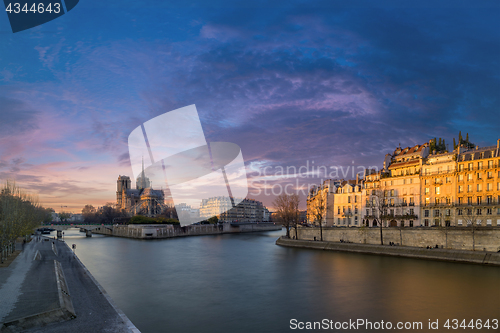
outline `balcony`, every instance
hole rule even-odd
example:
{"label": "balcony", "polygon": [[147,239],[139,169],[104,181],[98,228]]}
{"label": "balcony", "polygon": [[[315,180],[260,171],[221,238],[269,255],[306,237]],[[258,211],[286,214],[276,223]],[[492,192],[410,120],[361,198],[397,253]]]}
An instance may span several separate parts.
{"label": "balcony", "polygon": [[411,202],[407,205],[411,206],[415,206],[415,203]]}

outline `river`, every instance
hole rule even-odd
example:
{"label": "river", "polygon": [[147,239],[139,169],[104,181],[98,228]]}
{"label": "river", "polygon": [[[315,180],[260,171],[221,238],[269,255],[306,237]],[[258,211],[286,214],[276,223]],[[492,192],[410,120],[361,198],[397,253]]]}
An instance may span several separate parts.
{"label": "river", "polygon": [[[443,325],[447,319],[476,320],[500,319],[500,269],[475,265],[313,250],[284,248],[274,244],[283,231],[246,234],[188,237],[163,240],[138,240],[95,235],[90,239],[76,229],[65,230],[65,240],[69,245],[76,244],[76,254],[110,295],[118,306],[143,333],[158,332],[180,333],[185,332],[229,332],[233,333],[292,332],[291,323],[320,321],[326,319],[341,323],[362,319],[376,326],[376,322],[422,322],[423,330],[408,330],[426,332],[429,323],[438,320],[440,329],[434,332],[457,331],[444,329]],[[458,328],[460,332],[479,330]],[[483,331],[497,331],[491,328]]]}

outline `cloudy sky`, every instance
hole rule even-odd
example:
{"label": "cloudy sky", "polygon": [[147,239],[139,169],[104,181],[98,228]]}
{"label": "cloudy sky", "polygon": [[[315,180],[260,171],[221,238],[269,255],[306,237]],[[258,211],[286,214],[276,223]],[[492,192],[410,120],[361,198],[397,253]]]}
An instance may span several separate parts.
{"label": "cloudy sky", "polygon": [[[117,175],[132,175],[126,139],[133,129],[157,115],[191,104],[196,104],[207,140],[233,142],[241,147],[251,182],[250,197],[257,197],[270,207],[273,197],[257,193],[264,188],[261,176],[264,167],[271,176],[281,166],[358,166],[381,165],[384,156],[400,144],[405,147],[423,143],[434,137],[444,137],[450,145],[460,130],[470,135],[471,141],[482,146],[495,144],[500,135],[500,3],[496,1],[317,1],[114,1],[81,0],[68,14],[41,26],[12,34],[6,13],[0,16],[0,180],[14,179],[23,187],[38,194],[42,203],[59,211],[62,207],[77,213],[88,202],[97,206],[114,201]],[[309,178],[292,179],[295,186],[319,181],[313,171]]]}

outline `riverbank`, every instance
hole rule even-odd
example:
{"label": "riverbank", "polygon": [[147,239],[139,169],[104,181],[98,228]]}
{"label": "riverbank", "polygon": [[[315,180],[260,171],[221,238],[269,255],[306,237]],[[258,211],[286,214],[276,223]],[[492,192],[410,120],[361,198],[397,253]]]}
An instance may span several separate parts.
{"label": "riverbank", "polygon": [[[388,227],[383,227],[383,238],[384,244],[388,244],[392,243],[403,246],[421,248],[433,247],[437,246],[444,249],[485,251],[494,252],[500,251],[500,227],[483,226],[474,228],[474,233],[470,227],[422,227],[410,228]],[[297,236],[295,228],[290,229],[290,238],[305,240],[317,240],[321,239],[325,241],[377,245],[381,244],[380,228],[376,227],[323,227],[322,230],[317,226],[309,227],[298,226],[297,230]]]}
{"label": "riverbank", "polygon": [[118,332],[140,332],[113,303],[109,296],[75,255],[65,242],[52,240],[44,236],[25,245],[24,249],[9,267],[0,269],[0,332],[40,332],[100,332],[107,331]]}
{"label": "riverbank", "polygon": [[278,223],[225,223],[223,224],[210,224],[190,225],[182,227],[178,226],[161,224],[141,225],[132,224],[126,225],[103,226],[93,229],[91,233],[120,237],[143,239],[161,239],[192,236],[213,235],[243,233],[281,230],[282,226]]}
{"label": "riverbank", "polygon": [[285,238],[284,236],[277,239],[276,244],[281,246],[313,249],[335,251],[359,253],[377,255],[381,255],[431,260],[435,260],[462,263],[468,263],[495,266],[500,266],[500,253],[481,251],[454,250],[435,248],[430,249],[417,247],[379,245],[366,244],[346,243],[324,241],[298,240]]}

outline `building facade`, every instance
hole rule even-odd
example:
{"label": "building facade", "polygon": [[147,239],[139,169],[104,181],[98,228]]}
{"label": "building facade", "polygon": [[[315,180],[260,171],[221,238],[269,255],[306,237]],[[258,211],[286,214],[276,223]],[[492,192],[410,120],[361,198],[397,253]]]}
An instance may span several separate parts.
{"label": "building facade", "polygon": [[145,175],[143,170],[137,180],[135,189],[131,189],[131,181],[129,176],[119,176],[117,182],[117,197],[116,208],[130,215],[135,215],[140,214],[152,217],[160,214],[165,207],[164,200],[164,194],[162,190],[155,190],[150,187],[150,181]]}
{"label": "building facade", "polygon": [[200,205],[200,218],[208,219],[214,216],[217,216],[220,222],[243,223],[249,223],[270,222],[270,211],[259,201],[246,198],[242,200],[236,200],[240,202],[235,206],[233,206],[233,200],[229,197],[214,197],[207,199],[203,199]]}
{"label": "building facade", "polygon": [[374,227],[381,222],[384,226],[401,227],[416,227],[420,226],[431,227],[465,226],[474,223],[481,226],[500,226],[500,138],[495,146],[470,148],[463,145],[450,152],[443,152],[430,151],[431,142],[404,148],[399,147],[392,153],[385,156],[382,170],[365,170],[364,178],[346,181],[342,180],[326,180],[319,186],[313,186],[309,191],[307,199],[307,223],[317,224],[317,208],[323,205],[322,226],[356,227],[365,226]]}

